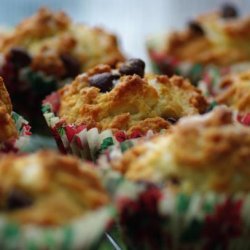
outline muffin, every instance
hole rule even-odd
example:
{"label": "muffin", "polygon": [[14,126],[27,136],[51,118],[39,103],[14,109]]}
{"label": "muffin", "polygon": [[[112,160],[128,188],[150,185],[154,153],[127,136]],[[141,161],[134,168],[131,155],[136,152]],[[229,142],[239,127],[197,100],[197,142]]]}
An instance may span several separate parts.
{"label": "muffin", "polygon": [[148,44],[149,55],[156,71],[170,75],[177,73],[191,79],[194,84],[198,84],[201,79],[205,82],[201,86],[208,95],[212,95],[221,76],[232,71],[239,71],[249,67],[250,54],[249,45],[250,38],[249,34],[250,26],[250,17],[241,17],[238,12],[237,8],[231,4],[224,4],[220,10],[202,14],[188,23],[187,27],[182,31],[174,31],[167,35],[162,36],[149,39]]}
{"label": "muffin", "polygon": [[0,152],[18,151],[23,145],[24,143],[28,138],[27,136],[30,135],[30,131],[29,133],[30,127],[27,121],[26,121],[21,117],[17,114],[12,111],[12,104],[8,93],[6,89],[2,78],[0,76],[0,123],[1,127],[0,132]]}
{"label": "muffin", "polygon": [[110,200],[100,180],[99,176],[90,164],[81,162],[73,157],[63,156],[51,151],[40,151],[34,154],[18,156],[14,155],[0,156],[1,200],[0,205],[1,215],[1,221],[0,225],[1,231],[1,246],[5,249],[27,249],[32,246],[32,249],[62,249],[65,247],[68,249],[89,249],[95,245],[107,226],[111,221],[111,210],[109,207]]}
{"label": "muffin", "polygon": [[83,74],[79,75],[72,83],[64,87],[46,98],[43,104],[43,110],[45,118],[60,147],[63,151],[75,153],[79,155],[83,154],[90,155],[94,159],[99,152],[107,148],[108,146],[134,138],[145,136],[149,133],[157,133],[168,130],[172,123],[175,123],[180,117],[193,115],[205,112],[207,108],[207,102],[198,89],[191,85],[189,81],[179,76],[168,77],[163,75],[144,74],[145,63],[139,59],[131,59],[121,64],[116,69],[112,69],[107,65],[101,65],[97,66]]}
{"label": "muffin", "polygon": [[144,144],[138,145],[126,152],[121,160],[113,163],[113,168],[121,172],[124,177],[134,183],[124,184],[118,188],[116,201],[120,212],[120,224],[128,245],[133,249],[197,249],[201,250],[230,249],[248,249],[249,243],[249,193],[250,187],[248,178],[250,163],[250,129],[236,122],[233,118],[232,112],[226,108],[220,107],[206,115],[182,118],[176,126],[172,127],[171,133],[157,136]]}
{"label": "muffin", "polygon": [[45,8],[41,8],[37,13],[21,22],[12,31],[5,34],[0,41],[0,52],[2,56],[0,72],[6,82],[6,86],[10,94],[13,101],[14,107],[17,111],[29,118],[35,126],[34,128],[41,126],[39,118],[40,108],[40,104],[43,98],[50,93],[55,90],[80,73],[100,63],[104,63],[114,67],[118,61],[123,61],[124,57],[119,49],[116,37],[100,28],[92,28],[85,25],[75,23],[63,12],[53,12]]}
{"label": "muffin", "polygon": [[249,71],[244,71],[240,73],[236,73],[228,75],[227,75],[219,82],[220,91],[218,91],[214,98],[214,101],[218,104],[222,104],[226,105],[235,111],[238,115],[238,120],[244,124],[246,125],[250,125],[250,92],[249,94],[250,86],[250,71],[248,70]]}

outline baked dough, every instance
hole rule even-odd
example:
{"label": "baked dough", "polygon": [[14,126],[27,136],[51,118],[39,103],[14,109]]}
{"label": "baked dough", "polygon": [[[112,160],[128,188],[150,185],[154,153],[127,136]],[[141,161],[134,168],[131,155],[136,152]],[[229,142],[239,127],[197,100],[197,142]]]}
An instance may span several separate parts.
{"label": "baked dough", "polygon": [[9,140],[9,139],[13,139],[17,138],[18,134],[15,124],[11,117],[12,107],[11,101],[8,93],[6,89],[2,78],[0,76],[0,144],[5,142]]}
{"label": "baked dough", "polygon": [[35,70],[40,70],[49,74],[61,76],[65,73],[65,69],[61,59],[61,55],[69,55],[74,58],[80,63],[82,72],[100,63],[106,63],[113,66],[118,62],[123,60],[124,58],[118,47],[117,39],[114,35],[107,32],[100,28],[93,28],[83,25],[73,23],[67,15],[63,12],[53,12],[46,8],[41,8],[36,14],[26,19],[14,28],[14,30],[4,35],[0,42],[0,52],[5,54],[8,53],[10,49],[20,47],[26,50],[32,57],[32,68]]}
{"label": "baked dough", "polygon": [[64,156],[51,151],[41,151],[34,154],[21,156],[13,155],[8,155],[0,158],[0,193],[1,195],[0,208],[1,213],[14,222],[22,224],[32,224],[44,226],[54,226],[66,224],[74,219],[108,204],[109,198],[101,182],[99,177],[90,164],[81,162],[75,158],[68,156]]}
{"label": "baked dough", "polygon": [[[86,73],[78,76],[71,84],[67,85],[58,91],[60,98],[60,109],[58,113],[59,117],[68,124],[83,124],[90,128],[96,127],[101,131],[107,129],[127,131],[130,134],[137,129],[143,133],[151,129],[156,133],[163,129],[168,129],[170,125],[167,118],[173,118],[177,119],[183,116],[187,116],[202,113],[207,109],[207,102],[198,89],[191,85],[190,81],[178,76],[169,77],[160,75],[147,74],[142,78],[137,74],[120,76],[117,70],[113,70],[107,65],[99,65]],[[118,76],[111,91],[101,92],[99,88],[90,85],[90,78],[97,74],[106,72]]]}
{"label": "baked dough", "polygon": [[192,63],[197,63],[205,65],[210,64],[214,64],[220,66],[225,66],[244,61],[248,61],[250,58],[250,51],[249,47],[250,37],[250,17],[239,17],[226,19],[221,17],[220,11],[215,11],[213,12],[209,12],[197,17],[194,21],[203,30],[203,34],[196,32],[188,27],[182,31],[175,31],[166,36],[166,39],[164,47],[164,53],[169,56],[181,61],[186,61]]}
{"label": "baked dough", "polygon": [[151,181],[164,184],[180,191],[190,193],[198,190],[202,192],[212,191],[223,192],[229,192],[250,191],[249,177],[250,173],[250,132],[249,128],[236,124],[233,119],[231,111],[224,107],[218,107],[213,111],[203,116],[197,116],[182,118],[177,125],[173,126],[170,133],[158,136],[146,142],[140,144],[127,151],[123,156],[120,161],[114,161],[111,166],[125,175],[128,179],[139,181]]}

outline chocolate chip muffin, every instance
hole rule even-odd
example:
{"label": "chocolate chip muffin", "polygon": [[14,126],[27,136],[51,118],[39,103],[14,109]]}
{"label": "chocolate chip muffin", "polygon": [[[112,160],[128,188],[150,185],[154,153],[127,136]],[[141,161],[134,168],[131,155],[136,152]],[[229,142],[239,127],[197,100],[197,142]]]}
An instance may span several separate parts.
{"label": "chocolate chip muffin", "polygon": [[124,130],[131,134],[135,129],[139,129],[143,133],[150,129],[154,132],[158,132],[162,129],[166,129],[170,126],[168,118],[178,119],[183,116],[191,115],[201,113],[206,110],[206,101],[197,89],[192,86],[187,80],[177,76],[171,78],[161,75],[144,75],[144,63],[140,60],[136,59],[132,59],[123,64],[115,70],[106,65],[96,67],[85,74],[78,76],[72,84],[66,86],[58,91],[60,98],[60,108],[58,114],[60,118],[69,124],[85,124],[89,130],[95,126],[101,131],[106,129],[119,130]]}
{"label": "chocolate chip muffin", "polygon": [[[236,6],[229,4],[224,4],[221,8],[216,11],[205,13],[192,20],[183,31],[174,31],[169,34],[159,38],[149,40],[148,47],[150,56],[157,70],[163,73],[171,74],[178,73],[190,78],[196,85],[199,80],[205,80],[207,84],[212,85],[218,81],[218,77],[232,70],[239,70],[235,65],[242,65],[244,68],[249,66],[250,55],[249,51],[249,42],[250,16],[245,17],[240,16]],[[209,94],[212,94],[210,89],[208,89]]]}
{"label": "chocolate chip muffin", "polygon": [[100,63],[105,63],[114,66],[118,61],[123,61],[124,57],[119,49],[116,37],[100,28],[94,28],[84,25],[75,23],[63,12],[53,12],[45,8],[41,8],[37,13],[21,22],[12,31],[5,34],[0,42],[0,52],[3,58],[3,62],[0,69],[0,73],[6,82],[6,86],[13,100],[13,104],[16,110],[31,119],[35,126],[34,128],[41,126],[41,121],[39,120],[40,106],[41,101],[44,97],[64,84],[67,79],[73,78],[80,73]]}
{"label": "chocolate chip muffin", "polygon": [[[44,102],[43,108],[47,122],[54,134],[60,133],[55,138],[62,138],[64,148],[71,143],[72,139],[76,134],[83,135],[82,131],[91,131],[95,134],[94,139],[100,133],[104,138],[109,137],[109,142],[104,143],[113,144],[132,138],[144,136],[150,131],[156,133],[166,130],[181,117],[188,116],[205,112],[207,107],[207,102],[198,89],[191,85],[190,81],[178,76],[174,76],[170,78],[164,75],[144,74],[145,63],[139,59],[131,59],[118,65],[116,69],[112,69],[107,65],[101,65],[97,66],[83,74],[78,76],[71,84],[67,85],[50,96]],[[97,149],[103,144],[103,139],[99,138],[96,147]],[[83,148],[83,138],[79,139]],[[92,142],[95,140],[91,137]]]}
{"label": "chocolate chip muffin", "polygon": [[233,119],[232,111],[224,107],[218,107],[211,112],[203,116],[196,116],[183,118],[172,128],[171,133],[164,135],[160,135],[125,152],[121,160],[113,162],[113,168],[121,172],[129,179],[139,181],[150,181],[156,183],[164,183],[167,187],[179,192],[192,193],[196,191],[203,192],[207,192],[211,191],[225,193],[233,193],[243,191],[249,191],[250,187],[248,180],[248,168],[250,165],[250,133],[249,128],[242,126]]}
{"label": "chocolate chip muffin", "polygon": [[0,158],[0,178],[2,179],[0,187],[1,193],[1,201],[0,208],[2,214],[12,221],[22,225],[29,224],[33,224],[47,227],[63,225],[103,206],[108,204],[109,200],[108,196],[103,187],[98,176],[90,165],[82,163],[73,157],[62,156],[54,152],[46,151],[41,151],[31,155],[16,156],[11,155]]}
{"label": "chocolate chip muffin", "polygon": [[[0,155],[0,176],[1,180],[0,189],[1,194],[0,205],[1,230],[0,233],[1,237],[0,241],[1,245],[4,249],[9,249],[10,245],[20,249],[26,249],[31,245],[36,249],[61,249],[66,246],[69,249],[92,249],[98,242],[105,230],[112,220],[113,213],[110,207],[110,199],[101,182],[99,175],[90,164],[81,162],[75,158],[61,155],[55,152],[49,151],[40,151],[36,153],[28,155],[14,155],[10,154],[6,156]],[[3,228],[15,231],[15,239],[12,234],[4,233]]]}
{"label": "chocolate chip muffin", "polygon": [[121,162],[113,162],[113,167],[124,175],[127,181],[118,188],[116,202],[119,212],[119,221],[126,244],[132,249],[158,249],[162,250],[169,249],[188,249],[192,250],[199,249],[232,249],[241,245],[243,250],[248,247],[249,241],[248,235],[250,231],[249,220],[249,193],[250,187],[249,183],[250,151],[250,129],[234,121],[232,112],[224,107],[218,107],[206,115],[182,118],[168,135],[159,135],[155,138],[136,146],[125,153]]}

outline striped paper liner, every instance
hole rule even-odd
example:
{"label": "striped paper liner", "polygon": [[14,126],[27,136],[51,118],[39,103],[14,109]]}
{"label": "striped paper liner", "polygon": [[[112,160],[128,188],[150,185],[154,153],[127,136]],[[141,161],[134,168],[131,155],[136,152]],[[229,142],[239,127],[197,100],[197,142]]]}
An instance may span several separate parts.
{"label": "striped paper liner", "polygon": [[104,207],[96,211],[91,212],[79,218],[64,226],[60,226],[51,228],[43,228],[42,226],[32,225],[18,225],[8,220],[4,215],[0,215],[0,241],[1,249],[8,250],[16,249],[21,250],[43,250],[65,249],[69,250],[90,249],[96,249],[97,246],[100,239],[113,220],[115,210],[110,207]]}
{"label": "striped paper liner", "polygon": [[60,104],[59,103],[60,101],[57,93],[53,93],[45,99],[43,103],[42,110],[43,114],[52,134],[54,137],[61,152],[73,154],[84,159],[96,161],[100,155],[110,155],[109,149],[113,146],[118,146],[122,152],[129,148],[133,146],[139,138],[151,137],[153,133],[150,129],[145,136],[139,131],[135,131],[130,135],[127,134],[126,131],[118,131],[114,133],[109,129],[99,132],[97,128],[87,129],[87,126],[83,125],[67,124],[61,119],[57,115],[57,111]]}
{"label": "striped paper liner", "polygon": [[15,124],[16,128],[18,132],[18,138],[9,140],[1,144],[0,145],[0,152],[5,152],[3,153],[12,152],[17,152],[21,150],[29,143],[29,137],[31,134],[30,130],[31,128],[28,123],[23,117],[18,114],[14,112],[12,112],[11,116]]}
{"label": "striped paper liner", "polygon": [[[118,222],[120,226],[123,237],[129,249],[166,250],[215,250],[219,249],[228,250],[245,250],[250,249],[250,193],[222,194],[211,192],[186,194],[179,192],[174,192],[165,188],[148,183],[133,183],[126,180],[121,181],[118,174],[118,179],[115,194],[115,199],[119,214]],[[115,180],[109,182],[113,185]]]}

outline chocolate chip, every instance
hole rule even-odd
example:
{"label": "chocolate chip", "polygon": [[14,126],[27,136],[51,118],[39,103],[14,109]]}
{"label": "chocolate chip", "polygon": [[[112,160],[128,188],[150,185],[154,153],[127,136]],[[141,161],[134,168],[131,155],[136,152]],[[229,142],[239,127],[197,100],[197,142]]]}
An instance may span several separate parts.
{"label": "chocolate chip", "polygon": [[136,74],[142,77],[144,76],[145,64],[141,59],[131,59],[122,64],[119,70],[119,72],[123,75],[131,75]]}
{"label": "chocolate chip", "polygon": [[31,59],[32,60],[30,56],[27,52],[27,51],[21,48],[12,48],[9,53],[8,55],[8,59],[18,68],[22,68],[27,66],[31,63]]}
{"label": "chocolate chip", "polygon": [[89,78],[89,82],[90,86],[93,86],[99,88],[101,92],[106,92],[111,90],[113,86],[113,81],[115,78],[115,76],[110,73],[106,72],[104,73],[96,74]]}
{"label": "chocolate chip", "polygon": [[169,180],[171,184],[176,185],[180,185],[181,181],[180,180],[177,176],[172,176],[168,178],[170,179]]}
{"label": "chocolate chip", "polygon": [[172,117],[169,117],[165,119],[172,124],[175,124],[178,120],[177,119]]}
{"label": "chocolate chip", "polygon": [[190,30],[194,33],[198,35],[204,35],[204,33],[205,33],[203,29],[199,23],[195,21],[190,21],[188,25]]}
{"label": "chocolate chip", "polygon": [[15,189],[13,189],[9,194],[7,198],[6,205],[8,210],[14,210],[23,208],[27,207],[31,205],[33,200],[32,199],[30,196],[21,190]]}
{"label": "chocolate chip", "polygon": [[221,9],[221,17],[226,18],[224,19],[230,18],[234,18],[238,17],[238,12],[237,8],[232,4],[229,3],[225,4],[224,4]]}
{"label": "chocolate chip", "polygon": [[70,77],[72,78],[76,76],[80,73],[81,67],[81,66],[77,59],[68,54],[62,54],[61,57],[61,59],[64,65],[66,72],[65,76],[63,77]]}

